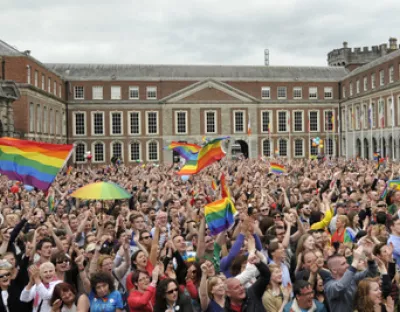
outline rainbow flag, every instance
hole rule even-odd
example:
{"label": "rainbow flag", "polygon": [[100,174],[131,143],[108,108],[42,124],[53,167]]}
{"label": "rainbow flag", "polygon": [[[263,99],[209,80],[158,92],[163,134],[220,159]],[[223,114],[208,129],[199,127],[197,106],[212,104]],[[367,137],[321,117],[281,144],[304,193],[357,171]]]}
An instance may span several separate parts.
{"label": "rainbow flag", "polygon": [[373,159],[376,161],[378,161],[380,157],[379,153],[373,153]]}
{"label": "rainbow flag", "polygon": [[391,180],[387,182],[387,186],[392,189],[396,190],[400,190],[400,180]]}
{"label": "rainbow flag", "polygon": [[12,138],[0,138],[0,173],[7,176],[11,180],[16,180],[32,186],[42,190],[48,189],[58,173],[64,166],[73,151],[73,145],[66,145],[43,143]]}
{"label": "rainbow flag", "polygon": [[186,262],[196,262],[196,252],[192,251],[188,251],[187,253],[186,251],[186,254],[182,256],[183,260]]}
{"label": "rainbow flag", "polygon": [[286,172],[286,170],[284,166],[282,165],[280,165],[276,163],[271,163],[270,166],[270,172],[273,173],[278,174],[282,174]]}
{"label": "rainbow flag", "polygon": [[223,140],[227,139],[229,137],[220,137],[222,138],[217,138],[210,141],[205,145],[201,149],[198,154],[196,159],[192,159],[188,160],[178,173],[180,175],[189,175],[197,173],[214,162],[219,160],[225,157],[225,153],[222,149],[221,145]]}
{"label": "rainbow flag", "polygon": [[197,153],[201,150],[201,146],[194,144],[179,142],[172,141],[170,145],[169,145],[164,149],[173,150],[178,153],[181,157],[187,160],[194,159],[198,158],[197,157]]}
{"label": "rainbow flag", "polygon": [[214,180],[213,178],[212,183],[211,185],[213,190],[216,190],[217,189],[217,185],[215,179]]}
{"label": "rainbow flag", "polygon": [[224,174],[222,174],[221,177],[220,181],[221,185],[221,197],[223,198],[227,197],[230,198],[230,193],[228,185],[226,183],[226,179]]}
{"label": "rainbow flag", "polygon": [[205,206],[205,216],[206,222],[211,233],[214,236],[225,230],[229,229],[234,223],[234,217],[237,212],[235,208],[233,203],[230,198],[223,198],[223,199],[213,202]]}

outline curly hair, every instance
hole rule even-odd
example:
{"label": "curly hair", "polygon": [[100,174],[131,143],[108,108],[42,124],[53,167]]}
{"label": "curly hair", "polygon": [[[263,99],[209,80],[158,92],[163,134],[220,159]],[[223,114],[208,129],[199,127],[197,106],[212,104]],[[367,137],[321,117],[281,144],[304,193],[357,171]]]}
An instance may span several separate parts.
{"label": "curly hair", "polygon": [[178,302],[179,300],[181,295],[179,291],[179,285],[177,281],[174,279],[169,278],[162,280],[158,285],[156,291],[156,300],[154,308],[154,311],[165,311],[165,310],[167,306],[166,296],[166,292],[170,283],[174,283],[176,286],[178,290]]}
{"label": "curly hair", "polygon": [[372,283],[378,283],[379,285],[379,277],[377,278],[367,278],[363,280],[361,280],[358,284],[357,292],[356,292],[354,300],[354,309],[360,312],[373,312],[374,310],[374,304],[370,298],[369,295],[370,287]]}
{"label": "curly hair", "polygon": [[110,274],[103,272],[97,272],[91,276],[90,281],[91,287],[93,292],[97,295],[96,288],[97,284],[101,283],[105,283],[109,285],[109,291],[110,293],[114,291],[115,289],[114,282],[112,277]]}

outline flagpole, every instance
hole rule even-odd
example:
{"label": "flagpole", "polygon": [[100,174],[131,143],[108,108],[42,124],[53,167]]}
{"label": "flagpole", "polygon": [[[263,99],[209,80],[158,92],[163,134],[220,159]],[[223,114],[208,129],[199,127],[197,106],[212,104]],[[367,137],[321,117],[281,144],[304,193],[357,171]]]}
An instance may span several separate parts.
{"label": "flagpole", "polygon": [[312,145],[311,140],[310,123],[310,117],[308,116],[309,117],[308,120],[308,135],[309,141],[308,139],[309,153],[309,159],[311,159],[311,149]]}
{"label": "flagpole", "polygon": [[355,115],[354,102],[352,105],[352,126],[353,132],[352,130],[353,140],[353,152],[352,157],[354,158],[356,156],[356,152],[355,135],[356,126],[355,123]]}
{"label": "flagpole", "polygon": [[362,148],[360,157],[361,159],[361,155],[363,155],[365,159],[364,150],[365,152],[364,143],[364,117],[365,119],[364,112],[364,104],[362,104],[361,110],[360,114],[361,114],[360,122],[361,130],[361,135],[362,139],[361,144]]}
{"label": "flagpole", "polygon": [[349,125],[348,116],[349,112],[348,111],[348,107],[346,107],[345,112],[345,121],[346,141],[345,150],[346,156],[346,160],[348,160],[348,150],[349,142],[348,131]]}
{"label": "flagpole", "polygon": [[289,163],[291,160],[292,149],[291,140],[291,127],[290,122],[291,122],[290,118],[290,114],[291,112],[289,111],[288,123],[289,137]]}
{"label": "flagpole", "polygon": [[337,123],[337,137],[338,147],[338,151],[339,155],[337,155],[338,159],[341,155],[341,133],[340,135],[341,128],[341,124],[340,111],[338,108],[337,118],[335,119]]}
{"label": "flagpole", "polygon": [[370,133],[370,150],[371,156],[370,154],[371,160],[373,157],[373,136],[372,132],[373,120],[372,103],[372,98],[370,98],[369,109],[369,115]]}
{"label": "flagpole", "polygon": [[381,96],[379,101],[380,103],[380,136],[381,134],[380,141],[380,153],[381,157],[384,157],[386,155],[383,155],[384,148],[383,147],[383,132],[384,114],[384,105],[382,101],[382,97]]}
{"label": "flagpole", "polygon": [[395,141],[394,134],[394,127],[395,119],[394,114],[395,116],[394,107],[394,102],[393,91],[391,94],[391,107],[392,125],[392,162],[395,158],[394,141]]}

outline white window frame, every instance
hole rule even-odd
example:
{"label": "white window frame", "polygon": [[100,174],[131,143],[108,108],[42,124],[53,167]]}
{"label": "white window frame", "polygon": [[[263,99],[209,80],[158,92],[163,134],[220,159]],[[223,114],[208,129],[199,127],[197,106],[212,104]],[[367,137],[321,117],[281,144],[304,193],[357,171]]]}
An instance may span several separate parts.
{"label": "white window frame", "polygon": [[[320,131],[320,111],[318,110],[309,110],[308,113],[308,117],[310,125],[310,129],[308,130],[312,133],[315,133]],[[317,130],[311,130],[311,117],[310,119],[311,112],[316,112],[317,114]]]}
{"label": "white window frame", "polygon": [[[85,89],[84,86],[74,86],[74,99],[77,100],[84,100],[84,93]],[[82,97],[77,97],[78,93],[82,92]],[[79,87],[79,91],[78,89]]]}
{"label": "white window frame", "polygon": [[[175,134],[177,135],[188,134],[188,126],[189,128],[188,119],[188,111],[186,110],[178,110],[174,112],[175,125]],[[178,114],[180,114],[183,113],[185,114],[185,132],[179,132],[178,121]]]}
{"label": "white window frame", "polygon": [[[386,123],[388,127],[391,127],[392,125],[393,118],[391,114],[392,97],[388,97],[386,100],[386,111],[385,122],[386,120],[388,121],[384,123]],[[394,108],[394,103],[393,106]]]}
{"label": "white window frame", "polygon": [[38,72],[39,71],[35,70],[34,75],[34,86],[37,87],[38,87]]}
{"label": "white window frame", "polygon": [[[105,163],[106,161],[106,146],[104,142],[102,141],[96,141],[91,144],[92,163]],[[103,147],[103,160],[97,161],[96,158],[96,151],[95,147],[97,144],[101,144]]]}
{"label": "white window frame", "polygon": [[42,127],[43,129],[42,133],[47,134],[48,132],[48,110],[46,105],[44,106],[43,107],[43,123]]}
{"label": "white window frame", "polygon": [[[310,139],[309,142],[309,156],[317,156],[318,154],[319,147],[318,146],[314,146],[312,145],[313,143],[313,139]],[[312,153],[313,149],[316,152]]]}
{"label": "white window frame", "polygon": [[48,84],[47,89],[48,93],[51,93],[51,79],[52,78],[48,77]]}
{"label": "white window frame", "polygon": [[269,115],[269,126],[270,124],[269,132],[272,133],[273,125],[273,111],[271,110],[261,110],[260,113],[260,117],[261,133],[268,133],[268,127],[266,131],[264,131],[263,115],[264,113],[268,113]]}
{"label": "white window frame", "polygon": [[361,129],[360,124],[361,109],[359,105],[356,105],[355,108],[355,113],[354,111],[355,117],[355,125],[356,129],[354,130],[359,130]]}
{"label": "white window frame", "polygon": [[[92,136],[104,136],[105,134],[105,112],[103,111],[92,111],[91,114],[91,132]],[[102,118],[103,130],[101,134],[95,134],[95,114],[101,114],[102,116]]]}
{"label": "white window frame", "polygon": [[372,113],[371,119],[372,117],[372,127],[375,128],[377,127],[377,120],[379,117],[378,118],[377,107],[378,105],[375,104],[375,102],[372,102],[371,107],[372,111],[371,115]]}
{"label": "white window frame", "polygon": [[356,81],[356,93],[359,94],[360,92],[360,81],[358,78]]}
{"label": "white window frame", "polygon": [[[86,136],[87,132],[87,112],[83,111],[76,111],[74,112],[73,113],[73,135],[77,137],[79,137]],[[76,115],[79,114],[83,114],[84,120],[84,134],[77,134],[76,131]],[[57,119],[56,121],[56,126],[58,129],[57,123]],[[60,134],[58,130],[57,129],[57,134]],[[57,118],[57,116],[55,117]]]}
{"label": "white window frame", "polygon": [[[283,86],[278,86],[277,89],[277,99],[287,99],[287,87]],[[279,95],[280,92],[278,91],[281,91],[284,90],[285,95],[284,97]]]}
{"label": "white window frame", "polygon": [[55,116],[54,115],[55,110],[52,108],[50,108],[49,111],[49,131],[50,135],[54,135]]}
{"label": "white window frame", "polygon": [[[276,118],[277,128],[276,132],[279,133],[287,133],[289,131],[288,120],[290,112],[287,110],[277,110],[276,113]],[[280,112],[285,112],[286,116],[285,121],[286,119],[285,124],[286,130],[282,131],[279,130],[280,121],[279,118],[279,113],[282,113]]]}
{"label": "white window frame", "polygon": [[[246,111],[244,110],[233,110],[233,127],[234,125],[233,132],[236,133],[246,133],[247,129],[247,120]],[[243,131],[236,131],[236,113],[239,113],[240,111],[243,115]]]}
{"label": "white window frame", "polygon": [[368,79],[366,75],[363,79],[363,90],[366,91],[368,90]]}
{"label": "white window frame", "polygon": [[64,135],[65,137],[67,129],[66,124],[67,122],[66,117],[67,119],[65,110],[63,110],[61,114],[62,118],[62,133],[61,131],[62,135]]}
{"label": "white window frame", "polygon": [[[284,138],[279,138],[277,141],[277,145],[278,153],[279,157],[288,157],[290,154],[290,145],[288,141],[288,139]],[[281,155],[281,149],[280,142],[282,141],[286,141],[286,149],[287,155]]]}
{"label": "white window frame", "polygon": [[[293,90],[293,99],[302,99],[303,97],[302,87],[294,87]],[[296,92],[296,91],[300,91],[300,96],[295,96]]]}
{"label": "white window frame", "polygon": [[114,149],[113,147],[115,143],[117,143],[121,145],[121,158],[119,159],[123,160],[124,158],[124,145],[122,141],[118,140],[113,140],[115,141],[110,142],[110,160],[114,155]]}
{"label": "white window frame", "polygon": [[59,84],[58,89],[58,95],[61,99],[62,95],[62,86],[63,85]]}
{"label": "white window frame", "polygon": [[[207,110],[205,111],[204,112],[204,133],[207,134],[214,134],[218,133],[218,122],[217,117],[218,119],[217,111],[213,110]],[[208,131],[207,124],[207,114],[208,114],[211,113],[214,115],[214,132],[212,132]]]}
{"label": "white window frame", "polygon": [[121,86],[111,86],[111,100],[121,100]]}
{"label": "white window frame", "polygon": [[346,115],[346,110],[344,107],[342,110],[340,121],[341,125],[340,123],[341,129],[343,129],[343,131],[345,131],[347,122]]}
{"label": "white window frame", "polygon": [[342,94],[343,98],[346,98],[346,88],[344,85],[342,89]]}
{"label": "white window frame", "polygon": [[[59,111],[57,110],[55,110],[55,135],[59,135],[60,133],[59,131],[60,129],[58,125],[59,113]],[[73,116],[73,133],[75,137],[75,116]],[[80,136],[84,136],[82,135],[78,135],[78,137]]]}
{"label": "white window frame", "polygon": [[[295,138],[293,141],[293,152],[294,150],[293,157],[296,158],[304,158],[305,152],[305,148],[304,139],[302,138]],[[296,141],[301,141],[301,153],[302,151],[301,155],[296,155]]]}
{"label": "white window frame", "polygon": [[[324,99],[333,99],[333,88],[331,87],[324,87]],[[330,97],[329,95],[330,93]]]}
{"label": "white window frame", "polygon": [[349,84],[349,96],[352,97],[353,95],[353,84],[351,81]]}
{"label": "white window frame", "polygon": [[[274,156],[274,151],[273,140],[268,138],[266,138],[262,140],[261,143],[262,156],[271,158],[272,157]],[[264,142],[267,142],[265,141],[269,141],[270,147],[270,155],[268,156],[264,154]]]}
{"label": "white window frame", "polygon": [[[155,86],[150,86],[146,87],[146,99],[151,100],[156,100],[157,98],[157,87]],[[150,96],[153,91],[155,93],[155,97]]]}
{"label": "white window frame", "polygon": [[57,83],[54,79],[53,84],[53,93],[56,97],[57,93]]}
{"label": "white window frame", "polygon": [[380,86],[384,86],[385,84],[385,72],[383,69],[379,71],[380,85]]}
{"label": "white window frame", "polygon": [[87,150],[87,143],[82,141],[78,141],[74,142],[74,145],[76,145],[76,147],[79,145],[83,145],[84,147],[83,155],[84,159],[83,161],[77,161],[76,158],[76,150],[77,148],[76,148],[74,149],[73,158],[74,162],[78,164],[83,164],[87,162],[87,159],[85,158],[85,154]]}
{"label": "white window frame", "polygon": [[[271,90],[269,86],[265,86],[261,87],[261,98],[264,99],[270,99],[271,97]],[[268,92],[268,96],[264,96],[264,92]]]}
{"label": "white window frame", "polygon": [[31,68],[28,64],[27,67],[27,84],[31,84]]}
{"label": "white window frame", "polygon": [[[140,97],[139,91],[139,87],[137,86],[130,86],[129,89],[129,99],[134,100],[138,100]],[[132,97],[131,95],[131,91],[137,91],[137,97]]]}
{"label": "white window frame", "polygon": [[[121,111],[112,111],[109,113],[109,117],[110,125],[109,123],[110,131],[110,135],[113,136],[119,136],[124,135],[124,123],[123,112]],[[114,133],[113,128],[113,114],[118,114],[120,115],[120,119],[121,125],[120,123],[121,133]]]}
{"label": "white window frame", "polygon": [[[159,142],[156,140],[150,140],[146,142],[146,158],[148,162],[155,162],[159,161],[160,157],[160,151]],[[149,156],[149,145],[153,142],[155,142],[157,145],[157,159],[155,159],[151,160]]]}
{"label": "white window frame", "polygon": [[371,89],[375,89],[376,85],[376,77],[375,73],[372,73],[371,76]]}
{"label": "white window frame", "polygon": [[326,114],[330,112],[332,112],[332,117],[336,118],[335,117],[335,111],[332,107],[332,109],[327,109],[323,111],[323,118],[324,118],[323,122],[323,126],[324,132],[330,132],[328,133],[334,132],[335,127],[334,123],[330,120],[328,120],[328,124],[330,124],[332,123],[332,130],[329,130],[327,126],[328,126],[326,120]]}
{"label": "white window frame", "polygon": [[[139,111],[129,111],[128,114],[128,134],[131,135],[136,136],[141,135],[141,112]],[[131,120],[131,114],[133,114],[133,113],[138,115],[138,133],[132,133],[131,130],[131,125],[132,127]]]}
{"label": "white window frame", "polygon": [[362,123],[363,123],[362,125],[363,129],[367,129],[369,127],[368,112],[368,108],[366,104],[363,104],[362,107],[362,115],[363,119]]}
{"label": "white window frame", "polygon": [[[145,119],[146,127],[146,135],[159,135],[160,128],[159,121],[159,112],[157,111],[147,111],[145,112],[146,120]],[[149,120],[148,120],[150,112],[151,113],[155,113],[156,115],[157,123],[156,121],[157,127],[157,132],[155,133],[149,133]]]}
{"label": "white window frame", "polygon": [[394,67],[393,65],[389,67],[389,83],[393,83],[394,81]]}
{"label": "white window frame", "polygon": [[42,127],[43,113],[42,108],[40,104],[37,104],[36,107],[36,132],[38,133],[42,133]]}
{"label": "white window frame", "polygon": [[[142,159],[142,146],[141,142],[137,140],[133,140],[128,143],[128,153],[129,151],[128,160],[130,162],[136,162],[137,160],[141,161]],[[135,143],[138,144],[139,148],[139,159],[132,159],[132,149],[131,145]]]}
{"label": "white window frame", "polygon": [[103,90],[103,86],[92,86],[92,99],[95,100],[102,100],[104,95]]}
{"label": "white window frame", "polygon": [[36,108],[34,103],[31,102],[29,105],[29,132],[35,132],[35,121],[36,123],[35,114],[36,116],[35,112]]}
{"label": "white window frame", "polygon": [[314,87],[316,86],[312,87],[309,87],[309,99],[314,100],[318,100],[318,87]]}
{"label": "white window frame", "polygon": [[45,76],[43,73],[41,77],[42,78],[41,81],[41,87],[44,92],[46,90],[45,86],[46,82],[45,80]]}
{"label": "white window frame", "polygon": [[[324,140],[324,151],[325,155],[332,156],[336,155],[335,154],[335,149],[336,151],[335,144],[335,140],[331,137],[330,137]],[[332,154],[329,154],[328,151],[329,145],[328,143],[329,141],[332,142]]]}
{"label": "white window frame", "polygon": [[[291,131],[298,133],[304,132],[304,111],[302,110],[294,110],[296,111],[292,111],[291,127]],[[301,113],[301,130],[294,130],[296,129],[295,125],[296,125],[295,113]]]}

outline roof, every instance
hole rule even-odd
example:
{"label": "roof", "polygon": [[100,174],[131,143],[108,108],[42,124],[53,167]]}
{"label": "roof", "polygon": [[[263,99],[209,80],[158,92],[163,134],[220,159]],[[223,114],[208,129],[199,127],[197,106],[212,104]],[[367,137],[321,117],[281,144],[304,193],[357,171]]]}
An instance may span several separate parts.
{"label": "roof", "polygon": [[362,73],[391,60],[392,60],[400,56],[400,49],[399,49],[392,52],[374,60],[364,65],[357,68],[344,77],[343,76],[343,80],[347,79]]}
{"label": "roof", "polygon": [[140,80],[144,81],[153,80],[198,80],[206,78],[211,78],[219,80],[266,81],[338,81],[349,73],[344,67],[296,67],[274,66],[232,66],[210,65],[150,65],[106,64],[73,64],[47,63],[45,66],[61,75],[64,78],[70,80],[131,80]]}
{"label": "roof", "polygon": [[0,56],[22,56],[25,55],[18,50],[5,42],[1,40],[0,41]]}

